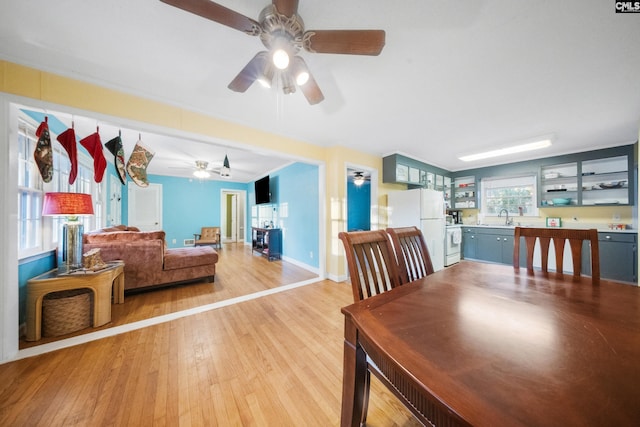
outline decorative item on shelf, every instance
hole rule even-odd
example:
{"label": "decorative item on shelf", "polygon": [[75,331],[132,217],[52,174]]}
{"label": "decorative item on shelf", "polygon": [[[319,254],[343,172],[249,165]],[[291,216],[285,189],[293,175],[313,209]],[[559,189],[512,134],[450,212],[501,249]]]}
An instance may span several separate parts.
{"label": "decorative item on shelf", "polygon": [[98,248],[94,248],[83,254],[82,259],[83,267],[85,270],[96,271],[103,269],[108,265],[102,260],[101,255],[101,250]]}
{"label": "decorative item on shelf", "polygon": [[42,214],[44,216],[62,216],[67,217],[67,222],[62,224],[58,241],[58,249],[57,253],[58,267],[59,271],[70,271],[75,269],[82,268],[82,244],[83,224],[78,221],[79,216],[93,215],[94,213],[91,194],[56,192],[45,193]]}
{"label": "decorative item on shelf", "polygon": [[557,228],[561,227],[561,218],[557,217],[547,217],[546,220],[546,226],[548,227],[552,227]]}
{"label": "decorative item on shelf", "polygon": [[626,230],[627,228],[627,224],[617,223],[613,223],[609,224],[609,229],[614,230]]}
{"label": "decorative item on shelf", "polygon": [[570,198],[553,198],[552,201],[554,206],[566,206],[570,204],[572,199]]}
{"label": "decorative item on shelf", "polygon": [[602,189],[607,189],[622,188],[623,186],[626,182],[626,180],[622,180],[624,181],[617,181],[606,183],[601,183],[597,185]]}

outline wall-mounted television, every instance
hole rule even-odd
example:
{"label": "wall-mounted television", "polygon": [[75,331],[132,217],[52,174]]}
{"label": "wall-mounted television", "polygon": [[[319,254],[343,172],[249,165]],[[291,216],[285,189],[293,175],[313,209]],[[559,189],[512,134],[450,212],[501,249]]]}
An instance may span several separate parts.
{"label": "wall-mounted television", "polygon": [[271,202],[270,185],[270,180],[268,175],[256,181],[255,182],[255,204],[265,204]]}

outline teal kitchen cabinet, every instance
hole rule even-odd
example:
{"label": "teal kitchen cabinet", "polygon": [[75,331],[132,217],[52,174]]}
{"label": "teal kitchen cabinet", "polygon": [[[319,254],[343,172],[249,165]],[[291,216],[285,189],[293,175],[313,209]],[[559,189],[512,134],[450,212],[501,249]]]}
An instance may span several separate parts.
{"label": "teal kitchen cabinet", "polygon": [[491,262],[511,264],[513,259],[514,241],[514,228],[479,228],[477,232],[478,233],[477,244],[477,251],[478,259]]}
{"label": "teal kitchen cabinet", "polygon": [[465,259],[477,259],[477,248],[476,227],[462,227],[462,257]]}
{"label": "teal kitchen cabinet", "polygon": [[463,258],[507,264],[511,264],[513,259],[514,241],[514,228],[498,228],[481,226],[479,227],[463,227]]}
{"label": "teal kitchen cabinet", "polygon": [[637,235],[634,233],[616,233],[598,232],[598,241],[600,256],[600,261],[601,277],[606,279],[637,283]]}

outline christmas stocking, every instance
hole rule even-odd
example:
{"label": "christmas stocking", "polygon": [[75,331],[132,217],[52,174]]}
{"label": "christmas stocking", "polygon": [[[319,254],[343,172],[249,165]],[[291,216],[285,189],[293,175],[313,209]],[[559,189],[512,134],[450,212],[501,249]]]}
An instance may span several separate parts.
{"label": "christmas stocking", "polygon": [[53,156],[49,130],[48,125],[48,117],[45,116],[45,120],[41,123],[36,131],[36,137],[39,137],[34,154],[34,158],[43,180],[46,183],[51,182],[53,175]]}
{"label": "christmas stocking", "polygon": [[69,128],[59,135],[58,135],[57,139],[60,143],[65,149],[69,157],[71,164],[71,168],[69,178],[69,184],[73,184],[75,182],[77,175],[78,164],[76,138],[74,129],[73,128]]}
{"label": "christmas stocking", "polygon": [[146,168],[153,157],[155,153],[141,143],[139,139],[128,161],[126,168],[129,175],[136,184],[141,187],[148,187],[149,183],[147,177]]}
{"label": "christmas stocking", "polygon": [[122,143],[120,134],[103,145],[114,155],[114,163],[120,180],[122,185],[126,185],[126,174],[124,160],[124,152]]}
{"label": "christmas stocking", "polygon": [[94,133],[80,140],[80,144],[87,149],[94,161],[94,179],[96,183],[101,183],[107,163],[103,153],[103,148],[98,131]]}

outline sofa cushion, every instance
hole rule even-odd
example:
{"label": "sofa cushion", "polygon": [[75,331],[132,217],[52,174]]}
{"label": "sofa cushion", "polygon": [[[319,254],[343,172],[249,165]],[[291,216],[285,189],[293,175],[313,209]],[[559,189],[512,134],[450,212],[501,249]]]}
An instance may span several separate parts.
{"label": "sofa cushion", "polygon": [[164,255],[164,270],[169,270],[194,267],[209,264],[215,264],[218,260],[218,254],[211,246],[204,246],[200,247],[174,248],[166,249]]}
{"label": "sofa cushion", "polygon": [[106,242],[117,241],[126,242],[144,240],[165,240],[165,232],[163,231],[137,232],[125,231],[115,231],[111,232],[88,233],[83,235],[84,243],[89,243]]}
{"label": "sofa cushion", "polygon": [[90,233],[106,232],[125,231],[136,232],[140,231],[139,228],[135,227],[131,227],[124,225],[118,225],[109,227],[107,227]]}

